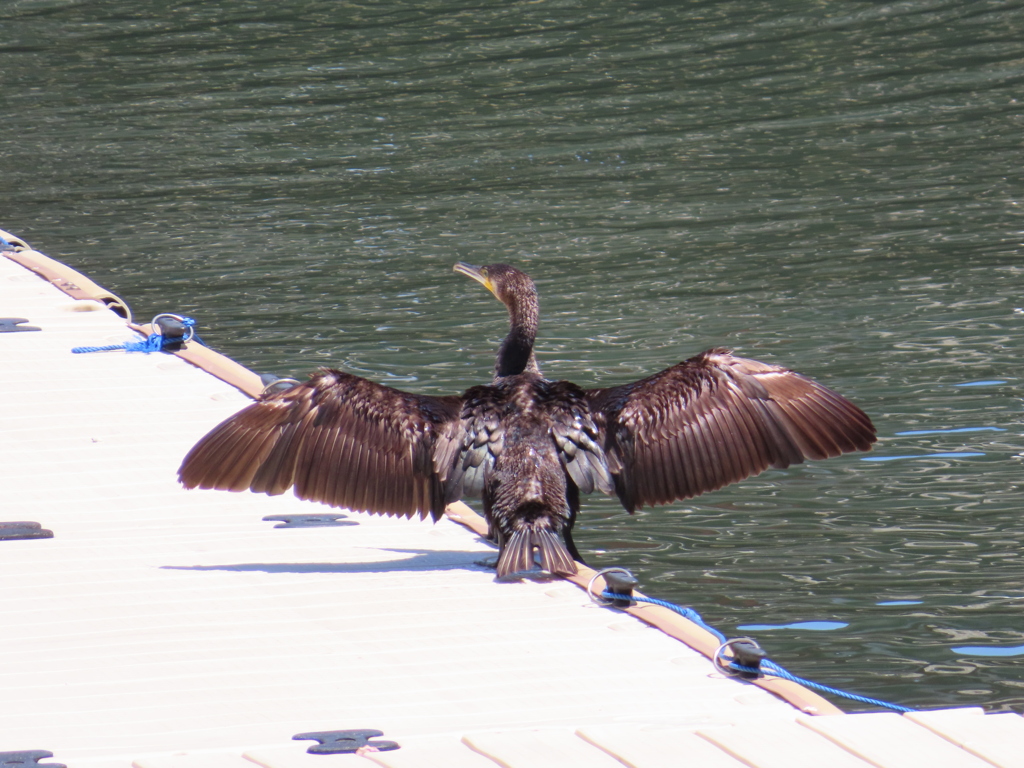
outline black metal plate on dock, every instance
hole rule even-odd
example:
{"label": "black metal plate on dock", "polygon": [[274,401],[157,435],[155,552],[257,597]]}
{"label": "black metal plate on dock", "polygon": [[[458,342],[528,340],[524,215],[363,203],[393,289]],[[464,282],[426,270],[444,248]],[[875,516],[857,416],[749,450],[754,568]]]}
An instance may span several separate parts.
{"label": "black metal plate on dock", "polygon": [[29,322],[30,321],[26,318],[0,318],[0,333],[13,333],[18,332],[41,331],[41,328],[33,326],[25,326],[21,324]]}
{"label": "black metal plate on dock", "polygon": [[39,523],[27,521],[18,521],[14,522],[0,522],[0,540],[35,539],[53,538],[53,532],[47,529],[43,529]]}
{"label": "black metal plate on dock", "polygon": [[37,765],[40,768],[67,768],[67,765],[56,763],[39,763],[39,760],[53,756],[52,752],[44,750],[27,750],[25,751],[18,751],[0,752],[0,768],[35,768]]}
{"label": "black metal plate on dock", "polygon": [[307,748],[307,754],[335,754],[354,753],[360,749],[369,747],[377,751],[389,751],[401,748],[397,743],[390,741],[369,741],[370,738],[382,736],[382,731],[368,729],[355,729],[351,730],[341,730],[303,733],[293,736],[293,740],[315,740],[321,743]]}
{"label": "black metal plate on dock", "polygon": [[272,515],[261,518],[265,521],[280,521],[276,528],[335,527],[358,525],[356,522],[345,520],[346,515],[336,514],[291,514],[287,515]]}

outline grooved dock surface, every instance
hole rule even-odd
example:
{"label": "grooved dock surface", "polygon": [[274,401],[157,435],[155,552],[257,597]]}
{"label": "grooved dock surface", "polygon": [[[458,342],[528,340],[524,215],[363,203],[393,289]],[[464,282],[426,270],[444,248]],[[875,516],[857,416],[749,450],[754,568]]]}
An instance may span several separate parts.
{"label": "grooved dock surface", "polygon": [[[695,738],[723,766],[743,764],[723,745],[740,726],[795,729],[854,761],[867,754],[857,728],[821,728],[818,723],[861,720],[862,715],[809,719],[763,690],[718,676],[700,654],[621,613],[593,606],[579,588],[560,581],[499,584],[476,562],[494,550],[467,530],[445,519],[436,525],[347,513],[339,526],[279,529],[264,516],[330,512],[292,498],[181,490],[174,477],[180,458],[203,433],[248,402],[240,392],[171,355],[116,352],[72,355],[72,346],[115,344],[133,338],[121,319],[95,302],[74,301],[22,266],[0,257],[0,315],[27,319],[39,332],[0,333],[5,395],[0,400],[1,521],[34,521],[55,533],[52,539],[0,541],[0,751],[45,749],[70,766],[138,768],[420,766],[535,768],[544,764],[666,766],[665,755],[684,756]],[[310,756],[292,736],[305,731],[377,728],[403,749],[362,755]],[[946,765],[985,764],[960,724],[927,724],[892,716],[931,749],[948,752]],[[992,733],[1018,733],[1020,717],[1002,716]],[[748,765],[779,765],[778,756],[763,761],[743,755]]]}

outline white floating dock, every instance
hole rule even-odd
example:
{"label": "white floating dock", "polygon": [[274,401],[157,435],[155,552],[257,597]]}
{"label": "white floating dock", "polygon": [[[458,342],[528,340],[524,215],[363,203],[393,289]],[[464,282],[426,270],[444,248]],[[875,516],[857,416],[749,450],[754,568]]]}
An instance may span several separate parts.
{"label": "white floating dock", "polygon": [[[56,277],[42,255],[31,269],[0,257],[0,318],[24,319],[39,331],[0,333],[4,380],[0,411],[0,522],[34,521],[54,538],[0,541],[0,751],[47,750],[54,754],[39,763],[91,768],[329,768],[333,766],[566,768],[714,766],[1024,767],[1024,718],[1014,714],[984,715],[978,709],[923,713],[809,716],[764,688],[720,675],[702,653],[623,612],[595,606],[577,584],[562,580],[500,584],[477,562],[495,552],[479,535],[447,518],[436,524],[348,513],[335,526],[279,528],[264,516],[340,513],[292,498],[181,490],[174,475],[183,455],[204,432],[248,402],[242,391],[173,355],[114,352],[72,355],[72,347],[114,344],[136,338],[123,319],[97,301],[73,297],[90,293],[72,273]],[[373,728],[401,746],[396,751],[311,756],[295,733]],[[806,711],[838,712],[816,696],[788,684],[790,698]],[[37,256],[15,239],[23,262]],[[694,645],[706,651],[708,640],[696,629]]]}

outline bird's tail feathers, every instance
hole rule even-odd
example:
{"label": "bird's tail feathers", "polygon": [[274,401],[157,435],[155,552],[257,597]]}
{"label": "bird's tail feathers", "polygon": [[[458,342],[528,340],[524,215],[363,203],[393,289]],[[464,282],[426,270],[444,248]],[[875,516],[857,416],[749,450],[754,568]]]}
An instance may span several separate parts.
{"label": "bird's tail feathers", "polygon": [[576,563],[555,532],[546,528],[524,528],[515,531],[506,542],[497,564],[497,574],[499,578],[522,571],[531,570],[534,566],[534,549],[539,552],[541,569],[557,575],[573,575],[577,573]]}

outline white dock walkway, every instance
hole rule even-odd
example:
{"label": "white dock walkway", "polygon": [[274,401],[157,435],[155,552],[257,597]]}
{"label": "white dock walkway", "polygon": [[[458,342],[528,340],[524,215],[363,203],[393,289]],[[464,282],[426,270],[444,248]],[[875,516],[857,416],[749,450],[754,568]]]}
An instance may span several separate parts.
{"label": "white dock walkway", "polygon": [[[721,677],[701,654],[624,613],[595,607],[578,586],[562,581],[499,584],[476,562],[494,550],[472,532],[448,519],[436,524],[351,514],[334,527],[278,528],[264,516],[329,514],[335,510],[282,497],[181,490],[174,477],[182,456],[204,432],[247,402],[240,391],[172,355],[116,352],[72,355],[72,346],[113,344],[133,338],[122,319],[96,302],[73,299],[30,270],[0,256],[0,318],[24,318],[41,331],[0,333],[3,388],[0,411],[0,521],[37,521],[54,538],[0,541],[0,751],[47,750],[55,754],[39,763],[91,768],[329,768],[333,766],[572,768],[687,766],[885,766],[1024,766],[1024,717],[965,710],[917,714],[808,716],[761,688]],[[310,755],[295,733],[376,728],[401,749],[361,755]]]}

